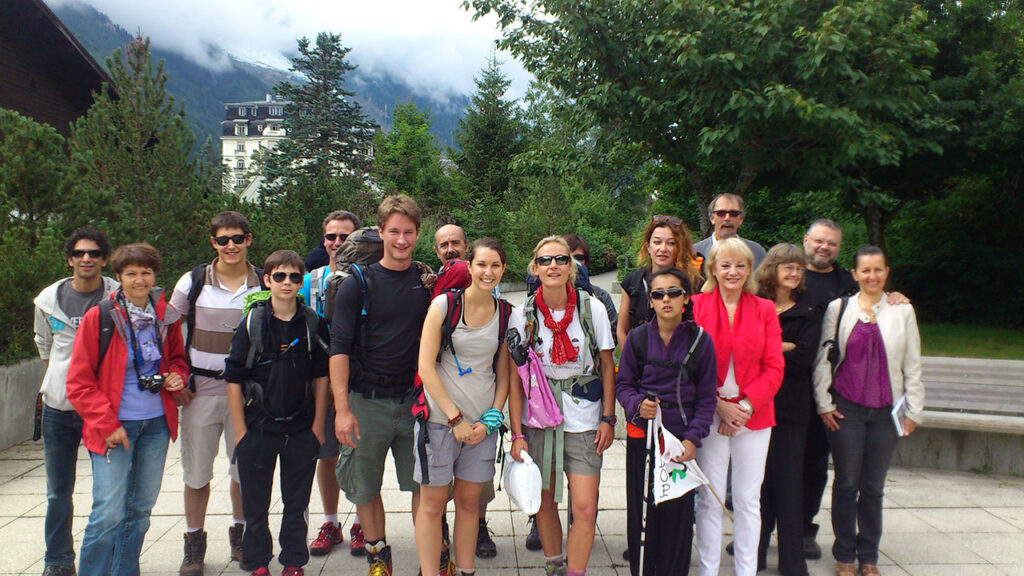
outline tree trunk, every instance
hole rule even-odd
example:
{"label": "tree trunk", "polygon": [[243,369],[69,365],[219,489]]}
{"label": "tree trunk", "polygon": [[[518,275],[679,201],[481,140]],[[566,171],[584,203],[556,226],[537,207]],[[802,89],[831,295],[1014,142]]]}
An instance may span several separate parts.
{"label": "tree trunk", "polygon": [[733,193],[742,197],[745,197],[748,190],[760,172],[755,168],[746,164],[741,170],[733,191]]}
{"label": "tree trunk", "polygon": [[889,216],[881,207],[874,203],[869,201],[862,211],[867,230],[868,238],[869,243],[886,251],[885,240],[885,226]]}
{"label": "tree trunk", "polygon": [[711,200],[711,194],[704,176],[696,166],[686,165],[684,168],[693,187],[696,200],[700,224],[701,232],[699,238],[692,238],[695,242],[710,235],[711,231],[711,225],[706,208]]}

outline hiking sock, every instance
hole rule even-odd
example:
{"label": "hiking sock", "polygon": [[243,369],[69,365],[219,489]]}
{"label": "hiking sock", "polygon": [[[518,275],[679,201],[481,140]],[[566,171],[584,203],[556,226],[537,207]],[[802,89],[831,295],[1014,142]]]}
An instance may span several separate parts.
{"label": "hiking sock", "polygon": [[557,556],[549,557],[545,556],[545,562],[547,565],[558,566],[563,566],[565,559],[564,555],[559,555]]}
{"label": "hiking sock", "polygon": [[203,526],[198,526],[200,527],[187,527],[186,530],[187,533],[193,533],[200,532],[203,530]]}
{"label": "hiking sock", "polygon": [[340,528],[338,517],[338,514],[324,514],[324,523],[329,522],[334,526]]}
{"label": "hiking sock", "polygon": [[374,557],[384,550],[387,545],[385,539],[381,539],[374,542],[366,541],[365,548],[368,557],[371,563]]}
{"label": "hiking sock", "polygon": [[585,570],[579,570],[567,569],[566,574],[566,576],[585,576],[586,572]]}

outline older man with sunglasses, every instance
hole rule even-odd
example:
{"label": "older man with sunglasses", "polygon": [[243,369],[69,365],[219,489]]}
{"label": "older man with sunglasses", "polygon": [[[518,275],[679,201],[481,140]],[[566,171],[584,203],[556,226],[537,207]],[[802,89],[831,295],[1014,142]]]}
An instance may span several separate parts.
{"label": "older man with sunglasses", "polygon": [[[249,221],[238,212],[226,211],[215,216],[210,223],[210,243],[217,255],[210,263],[198,265],[179,279],[170,301],[171,307],[188,320],[186,351],[190,378],[187,389],[177,396],[182,404],[180,427],[186,525],[183,560],[179,570],[180,576],[199,576],[203,574],[207,539],[204,527],[214,463],[222,436],[227,456],[230,460],[236,445],[228,408],[227,383],[223,378],[223,371],[234,331],[241,319],[245,296],[262,289],[262,272],[247,261],[247,250],[253,241]],[[228,534],[231,560],[240,561],[244,521],[237,467],[233,464],[229,466],[232,521]]]}
{"label": "older man with sunglasses", "polygon": [[[706,258],[715,244],[721,240],[732,237],[739,237],[738,231],[745,218],[745,204],[742,197],[731,193],[723,193],[714,197],[707,208],[710,221],[714,228],[713,234],[707,238],[695,244],[693,249],[700,255]],[[751,240],[740,238],[750,249],[754,257],[754,267],[755,271],[767,254],[765,249],[759,244]]]}

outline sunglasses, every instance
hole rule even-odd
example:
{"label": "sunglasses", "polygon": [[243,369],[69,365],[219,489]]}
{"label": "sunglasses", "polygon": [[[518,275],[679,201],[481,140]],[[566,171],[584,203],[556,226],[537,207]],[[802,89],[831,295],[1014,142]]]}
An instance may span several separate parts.
{"label": "sunglasses", "polygon": [[291,273],[279,272],[275,272],[271,274],[272,280],[277,283],[283,283],[287,279],[293,284],[301,284],[303,281],[303,275],[296,272]]}
{"label": "sunglasses", "polygon": [[336,241],[344,242],[348,238],[349,234],[343,234],[329,233],[324,235],[324,239],[332,243]]}
{"label": "sunglasses", "polygon": [[75,249],[71,251],[71,256],[74,258],[82,258],[86,255],[93,259],[99,259],[102,255],[102,251],[98,249],[91,249],[85,250],[79,249]]}
{"label": "sunglasses", "polygon": [[535,258],[534,262],[540,266],[550,266],[553,262],[559,265],[568,265],[572,259],[569,255],[561,255],[553,256],[547,255],[545,256],[540,256]]}
{"label": "sunglasses", "polygon": [[586,264],[586,258],[585,256],[581,254],[576,254],[578,255],[573,255],[572,258],[578,262],[580,264]]}
{"label": "sunglasses", "polygon": [[216,244],[220,246],[227,246],[229,242],[233,242],[236,245],[241,245],[247,240],[247,235],[243,234],[235,234],[237,235],[226,236],[228,235],[214,237],[213,239]]}
{"label": "sunglasses", "polygon": [[727,216],[734,218],[738,218],[743,212],[739,210],[726,210],[715,210],[714,214],[720,218],[723,218]]}
{"label": "sunglasses", "polygon": [[682,225],[682,220],[677,217],[669,215],[654,215],[652,218],[652,223],[656,225],[668,225],[672,227],[678,227]]}
{"label": "sunglasses", "polygon": [[682,288],[674,287],[673,288],[652,290],[649,297],[653,300],[662,300],[666,295],[671,299],[677,298],[685,294],[685,292]]}

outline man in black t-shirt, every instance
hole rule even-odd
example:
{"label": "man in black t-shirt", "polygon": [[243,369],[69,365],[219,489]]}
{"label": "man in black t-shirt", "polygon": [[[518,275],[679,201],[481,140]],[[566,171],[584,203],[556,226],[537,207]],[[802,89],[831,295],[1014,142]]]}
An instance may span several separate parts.
{"label": "man in black t-shirt", "polygon": [[383,244],[383,258],[365,269],[362,282],[356,272],[338,289],[331,327],[330,379],[336,413],[335,431],[342,446],[338,473],[339,484],[346,487],[346,497],[356,505],[365,537],[370,575],[385,569],[391,574],[391,551],[386,542],[384,509],[380,494],[385,459],[389,449],[395,462],[400,490],[412,492],[412,513],[414,519],[418,508],[418,485],[413,481],[414,451],[413,383],[417,368],[419,339],[429,302],[430,290],[423,283],[412,253],[419,235],[421,219],[419,208],[409,196],[398,194],[384,199],[378,208],[377,221]]}

